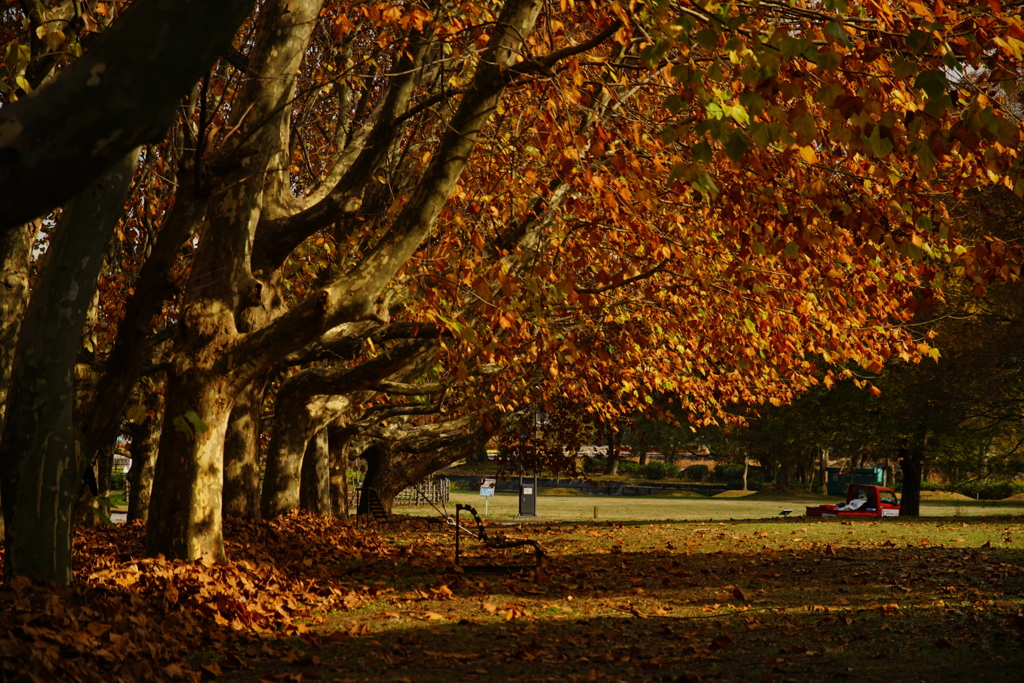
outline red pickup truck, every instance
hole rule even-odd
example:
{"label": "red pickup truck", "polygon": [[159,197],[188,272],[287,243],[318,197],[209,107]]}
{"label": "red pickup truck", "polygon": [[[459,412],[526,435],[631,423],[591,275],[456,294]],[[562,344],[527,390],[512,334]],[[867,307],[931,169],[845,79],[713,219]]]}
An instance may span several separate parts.
{"label": "red pickup truck", "polygon": [[890,488],[861,484],[851,484],[848,489],[846,503],[838,505],[830,505],[808,506],[806,510],[807,516],[820,517],[882,517],[899,516],[900,508],[896,493]]}

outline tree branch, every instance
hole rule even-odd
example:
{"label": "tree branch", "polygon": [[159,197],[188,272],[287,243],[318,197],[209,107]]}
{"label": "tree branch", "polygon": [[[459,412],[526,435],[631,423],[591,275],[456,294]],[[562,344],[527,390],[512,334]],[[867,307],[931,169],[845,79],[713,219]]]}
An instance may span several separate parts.
{"label": "tree branch", "polygon": [[4,233],[66,202],[138,145],[157,141],[163,136],[181,98],[227,47],[243,19],[253,10],[255,0],[225,0],[213,4],[202,0],[135,0],[103,35],[95,47],[35,93],[0,109],[0,233]]}

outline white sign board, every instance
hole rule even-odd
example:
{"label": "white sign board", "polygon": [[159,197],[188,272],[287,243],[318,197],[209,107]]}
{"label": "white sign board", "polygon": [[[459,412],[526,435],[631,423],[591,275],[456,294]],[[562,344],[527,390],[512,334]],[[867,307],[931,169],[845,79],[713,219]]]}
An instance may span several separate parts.
{"label": "white sign board", "polygon": [[492,497],[494,496],[496,481],[495,479],[484,479],[481,485],[480,491],[480,495],[486,497]]}

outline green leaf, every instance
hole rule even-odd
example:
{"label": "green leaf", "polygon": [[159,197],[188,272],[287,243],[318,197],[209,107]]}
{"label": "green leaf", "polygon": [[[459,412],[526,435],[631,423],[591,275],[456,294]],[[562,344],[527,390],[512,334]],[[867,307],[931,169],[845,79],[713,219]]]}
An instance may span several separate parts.
{"label": "green leaf", "polygon": [[719,33],[710,28],[705,28],[695,34],[694,38],[704,49],[710,51],[714,49],[717,43]]}
{"label": "green leaf", "polygon": [[817,90],[814,96],[814,101],[827,105],[832,105],[836,98],[844,93],[845,89],[841,85],[833,83],[823,86]]}
{"label": "green leaf", "polygon": [[727,105],[723,107],[723,113],[728,116],[741,125],[745,125],[749,122],[750,118],[745,108],[741,105]]}
{"label": "green leaf", "polygon": [[890,66],[897,77],[903,79],[907,79],[918,73],[918,66],[899,55],[891,59]]}
{"label": "green leaf", "polygon": [[786,246],[784,250],[785,255],[791,258],[795,258],[799,256],[799,245],[794,242],[789,242]]}
{"label": "green leaf", "polygon": [[760,150],[765,150],[774,140],[770,133],[770,129],[768,125],[760,122],[754,122],[747,128],[747,135]]}
{"label": "green leaf", "polygon": [[919,139],[912,142],[908,146],[908,152],[912,155],[917,158],[920,165],[924,173],[930,173],[936,163],[936,159],[928,141]]}
{"label": "green leaf", "polygon": [[659,40],[652,45],[648,45],[641,53],[641,58],[651,65],[655,65],[662,60],[669,47],[669,42],[665,40]]}
{"label": "green leaf", "polygon": [[665,101],[665,105],[671,114],[676,115],[682,110],[685,105],[685,102],[682,97],[676,94],[674,94],[667,97]]}
{"label": "green leaf", "polygon": [[934,41],[933,37],[930,32],[923,31],[915,28],[908,33],[906,41],[907,45],[916,53],[921,54],[928,50]]}
{"label": "green leaf", "polygon": [[739,131],[732,133],[726,141],[724,146],[727,156],[735,163],[739,163],[750,148],[751,144]]}
{"label": "green leaf", "polygon": [[194,438],[194,432],[189,423],[183,416],[180,415],[175,417],[172,423],[177,431],[182,433],[189,438]]}
{"label": "green leaf", "polygon": [[943,93],[939,97],[930,98],[924,109],[926,113],[936,118],[941,118],[944,114],[946,110],[952,107],[952,100],[948,94]]}
{"label": "green leaf", "polygon": [[184,415],[194,429],[196,433],[204,433],[208,430],[208,426],[198,415],[195,411],[189,410]]}
{"label": "green leaf", "polygon": [[750,116],[756,116],[762,113],[765,108],[765,103],[763,98],[759,93],[752,91],[745,91],[739,95],[739,100]]}
{"label": "green leaf", "polygon": [[810,38],[797,38],[785,35],[779,39],[778,48],[783,55],[787,57],[794,57],[802,55],[808,48],[811,44]]}
{"label": "green leaf", "polygon": [[867,136],[863,134],[860,136],[863,143],[876,157],[883,158],[889,155],[893,149],[893,143],[886,137],[882,137],[880,133],[881,126],[876,125],[873,130],[871,136]]}
{"label": "green leaf", "polygon": [[691,147],[691,153],[694,161],[702,163],[708,163],[712,162],[714,158],[714,154],[708,142],[704,140]]}
{"label": "green leaf", "polygon": [[914,87],[925,91],[929,98],[936,99],[944,95],[951,86],[944,72],[937,70],[929,70],[920,73],[915,80]]}
{"label": "green leaf", "polygon": [[814,60],[821,69],[828,71],[836,71],[840,67],[842,59],[841,55],[829,48],[820,48],[814,58]]}
{"label": "green leaf", "polygon": [[849,48],[853,48],[853,45],[841,24],[837,22],[829,22],[825,27],[825,32],[839,40],[843,45]]}
{"label": "green leaf", "polygon": [[796,136],[797,143],[801,145],[807,145],[816,139],[818,132],[814,116],[807,112],[796,117],[792,123],[792,131]]}
{"label": "green leaf", "polygon": [[125,412],[125,417],[131,422],[137,424],[141,424],[145,419],[148,414],[148,412],[145,405],[141,404],[135,404]]}

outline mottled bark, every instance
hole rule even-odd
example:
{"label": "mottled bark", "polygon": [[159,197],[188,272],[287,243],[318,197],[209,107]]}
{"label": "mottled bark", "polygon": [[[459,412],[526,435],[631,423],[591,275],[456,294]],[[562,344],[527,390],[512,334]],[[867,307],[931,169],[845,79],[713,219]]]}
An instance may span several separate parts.
{"label": "mottled bark", "polygon": [[[438,470],[462,459],[485,446],[491,434],[481,427],[481,421],[477,415],[467,415],[445,422],[405,428],[389,428],[364,432],[380,440],[363,452],[362,457],[368,461],[368,469],[364,485],[375,490],[386,510],[391,511],[395,496],[407,487],[415,485]],[[360,499],[360,514],[365,512],[365,498]],[[497,425],[501,419],[491,415]]]}
{"label": "mottled bark", "polygon": [[336,422],[328,431],[328,444],[330,463],[330,486],[332,515],[336,518],[349,521],[349,491],[348,480],[349,448],[356,431]]}
{"label": "mottled bark", "polygon": [[0,481],[6,525],[6,575],[35,574],[66,585],[71,579],[71,521],[73,500],[87,462],[77,446],[73,423],[74,401],[73,371],[83,327],[102,262],[103,252],[122,212],[138,155],[134,151],[65,207],[22,324],[8,401],[8,413],[0,448]]}
{"label": "mottled bark", "polygon": [[225,442],[224,467],[223,513],[226,518],[260,519],[260,483],[259,440],[262,427],[261,416],[265,385],[264,381],[257,381],[241,393],[232,410]]}
{"label": "mottled bark", "polygon": [[606,455],[605,474],[611,476],[617,475],[621,445],[622,433],[614,430],[612,423],[608,422],[605,426],[606,430]]}
{"label": "mottled bark", "polygon": [[920,496],[923,466],[923,455],[920,449],[908,445],[899,449],[899,462],[902,473],[902,488],[900,502],[900,516],[911,517],[916,517],[920,515]]}
{"label": "mottled bark", "polygon": [[130,456],[132,463],[128,478],[129,497],[128,512],[128,521],[147,521],[163,419],[163,395],[161,391],[154,391],[151,395],[149,407],[151,411],[141,423],[133,428]]}
{"label": "mottled bark", "polygon": [[[283,359],[341,323],[363,320],[379,315],[377,302],[394,277],[430,233],[444,205],[459,180],[482,129],[494,111],[511,76],[508,69],[521,53],[522,40],[531,32],[542,5],[541,0],[510,0],[505,5],[471,82],[419,182],[387,230],[361,260],[338,279],[259,330],[240,335],[236,324],[241,310],[266,304],[263,282],[271,278],[253,250],[255,226],[264,218],[274,218],[291,204],[277,195],[281,186],[271,162],[281,159],[281,145],[285,143],[296,70],[318,15],[318,3],[282,0],[265,5],[246,78],[260,87],[246,85],[231,111],[241,119],[231,144],[246,145],[238,150],[225,150],[225,173],[218,177],[186,291],[168,396],[168,413],[189,409],[211,417],[210,430],[220,434],[180,445],[173,458],[191,459],[192,463],[177,462],[177,471],[196,475],[214,464],[204,449],[219,438],[221,443],[228,418],[219,412],[231,408],[240,391]],[[183,543],[178,536],[183,530],[199,530],[198,521],[183,518],[198,513],[185,499],[159,506],[154,492],[154,520],[173,515],[182,519],[171,524],[173,533],[149,533],[148,551],[186,559],[217,550],[205,540]],[[412,50],[402,53],[388,92],[422,76]],[[373,180],[374,167],[357,169],[363,185]],[[405,128],[392,124],[388,139],[390,145]],[[203,485],[199,479],[178,482],[185,489]],[[165,427],[159,463],[163,463],[168,434]],[[196,402],[216,402],[215,408]],[[268,216],[261,215],[266,199]],[[394,108],[404,112],[408,102]]]}
{"label": "mottled bark", "polygon": [[232,145],[246,144],[244,149],[223,151],[232,162],[215,181],[186,290],[174,348],[175,363],[168,373],[167,405],[147,536],[147,552],[179,559],[225,559],[222,532],[223,451],[230,414],[239,395],[270,368],[268,364],[246,373],[226,351],[241,334],[245,310],[256,307],[273,308],[273,290],[256,281],[250,270],[251,244],[263,205],[264,179],[286,139],[296,74],[321,6],[317,0],[270,0],[259,15],[256,38],[239,101],[233,109],[231,124],[239,128]]}
{"label": "mottled bark", "polygon": [[[166,402],[146,535],[146,549],[149,554],[190,560],[225,561],[222,526],[223,453],[225,436],[232,406],[227,389],[213,377],[179,367],[177,372],[169,372]],[[185,358],[178,365],[187,365]]]}
{"label": "mottled bark", "polygon": [[104,369],[98,380],[95,395],[99,398],[86,406],[82,429],[85,435],[85,453],[87,457],[98,450],[102,444],[116,437],[122,412],[150,355],[147,345],[151,331],[151,322],[160,309],[164,300],[174,291],[174,285],[170,276],[172,265],[178,257],[181,246],[192,234],[202,217],[205,205],[194,199],[190,184],[180,185],[173,207],[162,223],[156,245],[141,270],[132,294],[125,306],[125,315],[118,328],[117,338],[107,358]]}
{"label": "mottled bark", "polygon": [[369,501],[370,489],[379,497],[384,508],[389,514],[392,510],[394,497],[406,487],[400,470],[394,463],[395,454],[386,444],[374,444],[362,452],[360,457],[367,461],[367,472],[364,481],[357,511],[360,516],[370,514]]}
{"label": "mottled bark", "polygon": [[351,409],[351,400],[344,396],[319,396],[303,399],[290,390],[292,385],[286,382],[279,391],[271,441],[269,446],[261,496],[261,511],[265,519],[270,519],[300,507],[301,479],[304,457],[313,436]]}
{"label": "mottled bark", "polygon": [[3,431],[6,402],[18,335],[24,313],[29,301],[29,282],[32,244],[39,227],[38,222],[33,222],[0,236],[0,435]]}
{"label": "mottled bark", "polygon": [[212,4],[203,0],[135,0],[92,48],[44,88],[0,110],[0,211],[0,235],[47,212],[77,194],[141,143],[160,141],[182,97],[228,46],[239,26],[255,5],[254,0],[224,0]]}
{"label": "mottled bark", "polygon": [[819,492],[823,494],[827,494],[827,483],[828,485],[827,469],[829,466],[829,449],[824,447],[820,449],[819,474]]}
{"label": "mottled bark", "polygon": [[328,517],[331,511],[329,471],[328,430],[324,428],[317,433],[309,441],[302,462],[300,492],[300,508],[304,510]]}

